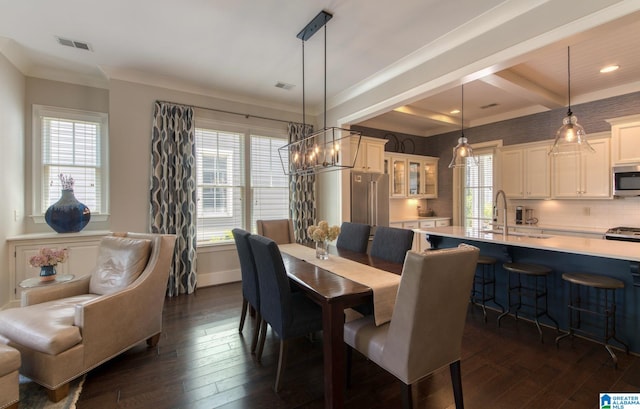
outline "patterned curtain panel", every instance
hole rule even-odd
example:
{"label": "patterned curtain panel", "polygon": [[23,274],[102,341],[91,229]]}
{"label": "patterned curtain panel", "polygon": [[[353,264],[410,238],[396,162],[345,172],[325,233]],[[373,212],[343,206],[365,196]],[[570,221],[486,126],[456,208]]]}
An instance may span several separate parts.
{"label": "patterned curtain panel", "polygon": [[[300,243],[311,241],[307,234],[307,228],[315,223],[316,215],[315,186],[316,177],[315,174],[306,174],[304,175],[291,175],[289,180],[290,188],[290,214],[294,226],[296,241]],[[289,142],[294,142],[303,138],[313,132],[313,126],[296,123],[289,123],[288,128]]]}
{"label": "patterned curtain panel", "polygon": [[152,129],[151,161],[150,222],[152,233],[177,234],[174,257],[168,285],[167,294],[172,296],[184,293],[189,294],[193,293],[196,287],[197,278],[195,269],[197,240],[196,233],[196,212],[195,131],[193,120],[193,107],[175,105],[156,101],[154,109]]}

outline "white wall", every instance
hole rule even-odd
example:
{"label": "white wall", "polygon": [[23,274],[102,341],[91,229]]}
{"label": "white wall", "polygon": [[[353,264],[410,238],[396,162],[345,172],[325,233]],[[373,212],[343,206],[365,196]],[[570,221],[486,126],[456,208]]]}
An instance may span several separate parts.
{"label": "white wall", "polygon": [[8,248],[6,238],[23,232],[25,179],[24,174],[24,151],[25,131],[24,127],[25,107],[25,78],[0,52],[0,146],[2,146],[2,160],[0,160],[0,181],[1,185],[0,196],[0,243],[2,247],[0,254],[0,307],[6,304],[10,297],[9,272],[8,265],[12,255],[8,255]]}

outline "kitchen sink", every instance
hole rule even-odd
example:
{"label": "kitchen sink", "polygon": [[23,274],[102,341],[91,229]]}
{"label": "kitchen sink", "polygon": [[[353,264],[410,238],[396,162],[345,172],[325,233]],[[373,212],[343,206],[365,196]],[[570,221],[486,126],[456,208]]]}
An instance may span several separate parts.
{"label": "kitchen sink", "polygon": [[[522,237],[535,238],[544,239],[552,237],[551,235],[536,233],[513,232],[508,232],[507,236],[518,236]],[[504,231],[497,229],[484,229],[486,230],[481,230],[481,233],[487,233],[498,234],[502,235]]]}

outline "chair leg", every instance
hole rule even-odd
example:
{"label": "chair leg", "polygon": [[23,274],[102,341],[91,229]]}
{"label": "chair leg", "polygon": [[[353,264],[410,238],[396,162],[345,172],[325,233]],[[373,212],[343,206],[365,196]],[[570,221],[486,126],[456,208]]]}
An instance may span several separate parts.
{"label": "chair leg", "polygon": [[461,377],[460,360],[458,360],[450,364],[450,370],[454,396],[455,405],[456,409],[464,409]]}
{"label": "chair leg", "polygon": [[403,382],[401,382],[401,386],[402,404],[403,409],[412,409],[413,407],[413,403],[412,388],[410,384],[408,385]]}
{"label": "chair leg", "polygon": [[287,342],[288,341],[282,340],[280,342],[280,348],[278,364],[276,378],[274,387],[275,393],[279,392],[281,383],[282,374],[286,362]]}
{"label": "chair leg", "polygon": [[147,345],[151,348],[155,347],[158,343],[160,338],[161,333],[158,333],[154,335],[146,340]]}
{"label": "chair leg", "polygon": [[266,330],[267,322],[264,320],[262,320],[260,328],[260,336],[258,344],[258,349],[256,353],[256,358],[258,362],[261,362],[261,358],[263,351],[265,340],[266,334]]}
{"label": "chair leg", "polygon": [[53,390],[49,389],[47,389],[47,393],[48,399],[52,402],[58,402],[67,396],[69,392],[69,383],[66,383]]}
{"label": "chair leg", "polygon": [[254,333],[251,345],[251,354],[255,354],[256,349],[258,340],[258,337],[260,332],[260,328],[262,320],[260,313],[256,311]]}
{"label": "chair leg", "polygon": [[239,332],[242,332],[243,330],[244,325],[248,307],[248,303],[247,299],[243,297],[242,306],[241,316],[239,326]]}

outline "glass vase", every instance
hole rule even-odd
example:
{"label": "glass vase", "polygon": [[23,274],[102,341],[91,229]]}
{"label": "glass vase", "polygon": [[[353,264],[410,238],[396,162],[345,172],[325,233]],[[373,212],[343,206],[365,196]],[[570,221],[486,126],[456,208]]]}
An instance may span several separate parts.
{"label": "glass vase", "polygon": [[316,258],[323,260],[327,260],[329,257],[328,247],[328,243],[327,239],[322,241],[317,241],[316,244]]}
{"label": "glass vase", "polygon": [[49,266],[41,266],[40,274],[40,281],[52,281],[56,279],[56,271],[55,266],[51,265],[47,265]]}

